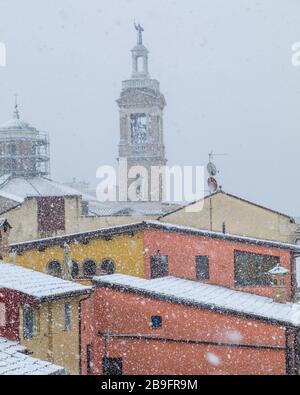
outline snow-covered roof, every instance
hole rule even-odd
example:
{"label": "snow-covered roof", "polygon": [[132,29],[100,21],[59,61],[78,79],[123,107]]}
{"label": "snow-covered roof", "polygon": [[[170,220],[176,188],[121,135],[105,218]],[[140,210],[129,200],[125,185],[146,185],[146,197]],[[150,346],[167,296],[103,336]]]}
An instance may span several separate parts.
{"label": "snow-covered roof", "polygon": [[19,108],[17,103],[16,103],[14,108],[13,117],[9,120],[0,126],[0,133],[2,132],[21,131],[30,132],[34,132],[38,133],[38,131],[27,122],[21,119],[20,116]]}
{"label": "snow-covered roof", "polygon": [[105,216],[130,216],[134,217],[141,216],[158,216],[174,210],[176,208],[178,208],[178,204],[172,204],[157,202],[103,202],[97,201],[95,197],[81,192],[67,185],[39,176],[29,178],[21,177],[14,177],[4,176],[0,181],[0,196],[21,205],[27,197],[52,196],[82,196],[82,200],[89,202],[88,207],[88,215],[100,217]]}
{"label": "snow-covered roof", "polygon": [[2,132],[20,130],[25,131],[29,131],[36,130],[36,129],[32,127],[29,123],[18,118],[13,118],[11,119],[0,126],[0,133]]}
{"label": "snow-covered roof", "polygon": [[286,268],[282,267],[279,263],[275,268],[271,269],[268,273],[272,275],[284,275],[289,273],[289,272]]}
{"label": "snow-covered roof", "polygon": [[68,281],[42,273],[11,264],[1,262],[0,265],[0,288],[5,288],[17,291],[30,296],[40,301],[51,299],[67,297],[68,296],[86,294],[91,293],[92,287],[84,286],[75,282]]}
{"label": "snow-covered roof", "polygon": [[21,177],[15,178],[10,178],[0,185],[0,195],[16,202],[22,203],[26,197],[49,196],[81,196],[82,194],[76,190],[72,188],[46,178],[37,176],[38,177],[26,178]]}
{"label": "snow-covered roof", "polygon": [[130,216],[134,217],[143,216],[158,216],[170,212],[179,207],[179,204],[171,204],[159,202],[109,202],[89,201],[89,214],[96,216]]}
{"label": "snow-covered roof", "polygon": [[49,362],[44,361],[34,358],[30,355],[26,355],[26,348],[22,346],[17,342],[12,341],[5,339],[7,338],[0,337],[0,375],[63,375],[67,373],[64,368],[53,364]]}
{"label": "snow-covered roof", "polygon": [[254,318],[277,322],[281,324],[292,326],[300,326],[300,304],[288,303],[283,304],[274,302],[272,299],[258,295],[227,288],[221,286],[205,284],[195,281],[178,278],[169,276],[157,279],[150,280],[119,274],[115,274],[98,277],[94,277],[93,281],[99,286],[106,287],[111,287],[123,291],[127,291],[176,303],[183,304],[199,308],[208,309],[212,311],[224,312],[246,316],[253,316]]}
{"label": "snow-covered roof", "polygon": [[142,231],[147,228],[152,229],[156,229],[164,231],[180,233],[186,233],[191,235],[215,238],[220,240],[231,241],[249,244],[269,247],[274,248],[286,249],[294,252],[300,254],[300,245],[286,243],[260,239],[243,236],[229,234],[225,234],[221,232],[209,231],[196,228],[172,224],[154,220],[148,220],[146,221],[138,222],[99,229],[97,230],[52,237],[17,243],[11,245],[11,251],[23,251],[32,249],[57,245],[63,246],[65,242],[69,243],[86,241],[107,236],[112,236],[128,232]]}

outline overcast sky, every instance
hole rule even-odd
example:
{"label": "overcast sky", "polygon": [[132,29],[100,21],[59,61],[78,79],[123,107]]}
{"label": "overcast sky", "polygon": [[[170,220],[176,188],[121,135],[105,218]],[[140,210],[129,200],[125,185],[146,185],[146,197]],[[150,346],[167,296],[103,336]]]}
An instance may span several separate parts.
{"label": "overcast sky", "polygon": [[119,95],[122,81],[131,75],[130,49],[136,44],[136,34],[133,28],[134,18],[145,27],[144,41],[150,52],[150,74],[159,80],[168,104],[165,111],[165,140],[169,165],[206,165],[210,150],[228,155],[214,158],[221,172],[219,178],[224,190],[278,210],[300,217],[300,154],[300,69],[291,65],[291,45],[300,40],[300,0],[294,0],[50,0],[0,0],[0,42],[4,42],[7,48],[7,68],[0,68],[0,124],[11,118],[15,92],[19,92],[21,116],[34,126],[50,133],[52,178],[63,181],[70,180],[74,177],[96,183],[96,168],[101,165],[114,164],[118,154],[119,127],[118,110],[115,101]]}

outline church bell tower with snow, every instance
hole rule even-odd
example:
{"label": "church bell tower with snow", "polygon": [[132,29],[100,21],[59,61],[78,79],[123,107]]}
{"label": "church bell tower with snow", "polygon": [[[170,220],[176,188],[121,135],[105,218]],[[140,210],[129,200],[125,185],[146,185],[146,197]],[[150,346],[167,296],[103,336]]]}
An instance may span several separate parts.
{"label": "church bell tower with snow", "polygon": [[166,164],[163,127],[163,111],[166,105],[165,99],[163,95],[160,91],[160,86],[158,81],[150,78],[148,66],[148,56],[149,52],[143,44],[143,29],[141,25],[134,25],[137,32],[137,44],[132,50],[132,72],[131,79],[123,81],[121,95],[117,101],[120,113],[120,131],[119,154],[119,160],[127,159],[128,174],[133,167],[138,166],[146,169],[148,176],[147,180],[142,171],[133,172],[137,176],[129,178],[128,185],[132,184],[134,190],[136,190],[136,200],[145,201],[163,201],[162,180],[161,176],[156,194],[151,187],[151,170],[153,166],[158,167],[167,165]]}

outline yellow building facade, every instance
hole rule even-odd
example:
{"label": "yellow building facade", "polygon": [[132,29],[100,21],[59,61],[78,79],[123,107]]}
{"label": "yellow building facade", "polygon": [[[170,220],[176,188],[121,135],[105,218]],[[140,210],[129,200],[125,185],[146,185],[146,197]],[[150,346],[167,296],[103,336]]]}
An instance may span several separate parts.
{"label": "yellow building facade", "polygon": [[[38,228],[38,210],[37,199],[33,197],[26,198],[23,202],[15,207],[3,212],[3,216],[8,220],[12,227],[10,234],[10,243],[16,243],[39,239],[43,237],[58,236],[78,232],[91,231],[96,229],[138,222],[140,221],[147,220],[156,219],[159,214],[147,215],[137,215],[133,216],[129,215],[113,215],[87,216],[82,214],[82,198],[77,196],[65,196],[64,199],[65,212],[64,216],[65,226],[65,230],[61,230],[48,235],[42,235]],[[1,196],[0,198],[0,207],[1,205]]]}
{"label": "yellow building facade", "polygon": [[17,341],[28,350],[33,357],[64,367],[69,374],[75,375],[80,374],[82,365],[81,360],[81,340],[80,342],[82,315],[82,303],[91,296],[92,288],[71,281],[67,281],[16,265],[0,261],[0,335],[12,340]]}
{"label": "yellow building facade", "polygon": [[[80,374],[80,331],[79,327],[80,323],[80,298],[72,297],[74,298],[63,299],[42,303],[40,307],[35,309],[35,313],[36,327],[34,335],[31,339],[24,339],[23,309],[20,309],[20,328],[19,332],[21,345],[25,346],[32,354],[32,356],[52,363],[58,365],[65,367],[68,373],[72,375],[76,375]],[[66,330],[64,321],[65,305],[70,307],[70,327]]]}
{"label": "yellow building facade", "polygon": [[102,229],[97,231],[80,233],[76,234],[11,245],[11,254],[6,257],[5,261],[9,262],[13,261],[18,265],[41,272],[54,275],[61,277],[65,259],[65,246],[67,243],[69,249],[68,260],[72,261],[73,275],[73,279],[85,284],[89,284],[89,280],[95,275],[99,275],[107,270],[106,265],[113,265],[114,272],[126,274],[139,277],[144,277],[144,239],[143,232],[137,228],[134,232],[135,224]]}

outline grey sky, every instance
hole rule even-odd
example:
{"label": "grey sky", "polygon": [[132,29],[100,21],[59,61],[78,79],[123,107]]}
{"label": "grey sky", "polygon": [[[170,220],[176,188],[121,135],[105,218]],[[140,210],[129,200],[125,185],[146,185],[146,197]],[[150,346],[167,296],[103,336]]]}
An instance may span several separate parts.
{"label": "grey sky", "polygon": [[300,39],[300,4],[299,0],[110,0],[0,0],[0,41],[6,43],[8,67],[0,69],[0,124],[11,117],[15,91],[20,94],[20,105],[22,117],[40,129],[49,132],[51,137],[52,178],[64,181],[75,177],[96,183],[95,175],[98,165],[115,164],[119,134],[118,110],[115,101],[120,93],[121,81],[129,77],[131,70],[130,50],[137,40],[133,26],[134,17],[145,26],[144,42],[150,51],[150,72],[152,77],[159,79],[168,104],[165,113],[165,140],[169,164],[194,165],[206,164],[209,150],[229,154],[224,157],[215,157],[221,171],[220,178],[224,190],[296,216],[300,216],[299,198],[300,192],[299,173],[300,157],[298,151],[300,140],[300,69],[291,66],[291,45]]}

